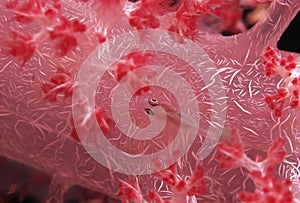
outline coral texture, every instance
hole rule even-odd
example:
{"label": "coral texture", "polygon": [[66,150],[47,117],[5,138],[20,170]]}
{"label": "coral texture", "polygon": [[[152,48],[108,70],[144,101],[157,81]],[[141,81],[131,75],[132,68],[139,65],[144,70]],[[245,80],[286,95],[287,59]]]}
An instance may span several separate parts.
{"label": "coral texture", "polygon": [[[6,0],[0,2],[0,156],[22,163],[44,172],[51,177],[46,202],[62,202],[69,189],[76,186],[99,192],[124,202],[190,203],[203,202],[300,202],[300,134],[299,104],[300,54],[277,50],[276,45],[279,38],[300,9],[299,0],[227,0],[139,0],[135,1],[117,0]],[[249,30],[241,15],[246,8],[263,6],[264,16]],[[168,151],[168,156],[157,157],[140,167],[143,157],[167,149],[182,131],[184,136],[179,138],[177,148]],[[6,194],[15,193],[18,183],[9,183]],[[131,160],[120,161],[113,158],[120,151]],[[214,116],[224,114],[224,123],[213,121]],[[99,137],[92,133],[97,128],[106,142],[100,143]],[[104,155],[100,159],[106,164],[100,164],[96,156],[98,152]],[[174,52],[165,52],[165,47],[172,47]],[[86,91],[79,95],[77,90],[84,87]],[[216,138],[209,137],[213,133],[222,135]],[[215,84],[220,84],[215,91],[210,90]],[[102,152],[104,144],[111,150]],[[192,43],[198,48],[193,53]],[[96,75],[95,70],[102,74],[101,78]],[[90,72],[81,71],[88,66]],[[141,167],[145,167],[144,171],[138,171]],[[99,197],[98,202],[106,201]]]}

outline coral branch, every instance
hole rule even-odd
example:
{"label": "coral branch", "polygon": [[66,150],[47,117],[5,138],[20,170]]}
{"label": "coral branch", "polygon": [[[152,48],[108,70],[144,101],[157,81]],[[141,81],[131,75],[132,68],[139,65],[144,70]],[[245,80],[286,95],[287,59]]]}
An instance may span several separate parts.
{"label": "coral branch", "polygon": [[292,203],[293,201],[293,194],[290,190],[291,182],[287,180],[280,182],[270,174],[268,174],[264,176],[261,172],[255,171],[253,171],[250,176],[256,185],[256,192],[254,193],[240,192],[239,197],[242,202],[249,203],[253,202],[264,203]]}
{"label": "coral branch", "polygon": [[12,31],[12,37],[11,41],[7,42],[7,49],[6,54],[20,59],[22,62],[20,66],[21,67],[23,67],[26,62],[34,55],[38,45],[36,41],[34,40],[33,36],[24,34],[16,31]]}
{"label": "coral branch", "polygon": [[135,202],[136,203],[146,203],[146,202],[143,197],[141,193],[141,191],[136,181],[131,180],[126,182],[125,181],[121,181],[119,185],[119,190],[118,195],[119,197],[122,201],[122,203],[128,203],[131,201]]}
{"label": "coral branch", "polygon": [[159,17],[168,13],[176,11],[181,6],[184,1],[184,0],[175,1],[161,0],[141,0],[141,1],[138,6],[135,10],[129,13],[129,24],[139,30],[142,29],[150,28],[155,29],[159,27],[160,26],[160,22]]}
{"label": "coral branch", "polygon": [[[182,203],[187,202],[188,196],[202,195],[206,192],[206,185],[203,179],[204,173],[202,166],[198,165],[197,166],[194,173],[188,180],[184,180],[180,178],[177,174],[177,162],[168,168],[160,171],[153,174],[154,177],[161,180],[166,184],[172,189],[172,198],[169,200],[163,200],[156,191],[152,191],[148,194],[150,199],[157,203]],[[126,203],[130,200],[136,203],[140,203],[147,202],[142,196],[140,189],[138,186],[137,182],[133,181],[129,181],[128,183],[122,181],[119,187],[119,197]]]}
{"label": "coral branch", "polygon": [[49,38],[55,42],[55,46],[56,54],[61,57],[66,55],[69,52],[74,49],[77,45],[77,40],[75,36],[76,33],[80,33],[85,32],[86,28],[84,24],[80,23],[77,19],[70,21],[64,18],[61,18],[61,23],[53,28],[53,30],[49,31]]}
{"label": "coral branch", "polygon": [[[126,82],[127,85],[131,92],[136,94],[137,95],[150,91],[150,89],[146,82],[142,79],[149,79],[156,75],[157,73],[150,68],[148,68],[144,67],[144,66],[148,65],[150,60],[153,55],[149,53],[144,53],[134,52],[129,54],[123,59],[125,60],[120,60],[117,64],[115,75],[116,79],[119,83],[124,77],[126,79],[122,82]],[[143,71],[138,71],[140,72],[134,71],[139,69],[141,69],[139,68],[143,68]],[[136,88],[138,91],[135,92]]]}
{"label": "coral branch", "polygon": [[224,169],[229,168],[231,169],[241,167],[242,165],[242,160],[244,157],[244,148],[242,143],[241,142],[239,134],[237,130],[233,130],[231,134],[231,139],[220,144],[217,149],[220,153],[216,156],[216,160],[220,162],[220,167]]}
{"label": "coral branch", "polygon": [[[112,118],[106,113],[104,109],[100,107],[96,107],[94,110],[94,112],[88,112],[83,116],[79,118],[75,118],[78,119],[80,119],[81,123],[80,127],[84,127],[87,129],[89,129],[92,117],[92,115],[95,115],[98,123],[99,127],[104,135],[109,135],[115,123],[114,122]],[[76,130],[74,120],[74,118],[71,118],[72,131],[70,135],[70,138],[80,143],[81,142]]]}
{"label": "coral branch", "polygon": [[177,175],[177,171],[176,166],[177,168],[177,163],[166,169],[154,174],[154,178],[155,177],[161,180],[172,188],[173,193],[180,193],[184,195],[184,196],[203,195],[205,192],[205,187],[206,187],[205,183],[203,179],[204,173],[203,169],[199,164],[196,168],[194,173],[190,178],[189,180],[185,181],[180,179]]}
{"label": "coral branch", "polygon": [[276,94],[266,97],[266,102],[272,110],[274,110],[277,117],[281,116],[286,103],[289,98],[291,98],[290,105],[293,109],[297,108],[299,106],[300,84],[299,82],[300,78],[299,68],[296,64],[292,55],[288,55],[286,58],[282,58],[278,50],[268,46],[263,56],[264,59],[263,64],[266,70],[266,77],[272,77],[278,75],[282,78],[283,82],[281,87],[278,89]]}
{"label": "coral branch", "polygon": [[13,31],[12,38],[8,45],[9,50],[7,54],[21,59],[23,60],[21,67],[32,57],[37,49],[39,44],[45,40],[48,36],[55,43],[54,47],[57,55],[61,57],[66,55],[78,45],[76,37],[77,33],[83,33],[86,29],[85,25],[76,20],[77,19],[69,20],[65,18],[61,15],[61,7],[60,0],[53,0],[48,2],[39,0],[29,0],[22,3],[16,0],[11,0],[6,4],[6,8],[8,8],[11,12],[15,14],[15,19],[19,22],[25,25],[32,22],[37,22],[41,27],[40,32],[29,35],[22,34],[18,31]]}
{"label": "coral branch", "polygon": [[264,203],[267,202],[280,202],[289,203],[293,202],[293,197],[292,193],[290,189],[291,182],[288,180],[281,182],[274,177],[274,168],[284,160],[285,153],[282,149],[283,143],[284,145],[284,140],[280,138],[271,145],[267,151],[267,157],[264,159],[258,155],[255,161],[252,160],[245,154],[243,146],[241,142],[239,134],[237,130],[232,131],[232,139],[223,143],[219,145],[218,150],[220,154],[216,156],[216,160],[221,163],[221,167],[230,169],[239,167],[243,167],[247,169],[250,173],[250,177],[253,181],[256,187],[255,193],[241,192],[239,195],[240,200],[247,203],[254,202]]}
{"label": "coral branch", "polygon": [[67,182],[62,176],[56,174],[54,175],[53,176],[50,185],[47,200],[46,198],[46,203],[52,203],[54,202],[59,203],[63,203],[64,201],[64,196],[65,194],[71,186]]}
{"label": "coral branch", "polygon": [[46,83],[42,86],[42,90],[45,94],[44,98],[52,102],[56,101],[57,99],[58,94],[63,93],[65,97],[71,97],[73,92],[74,84],[74,80],[71,74],[62,68],[60,67],[56,69],[58,70],[57,71],[55,76],[51,77],[50,82]]}

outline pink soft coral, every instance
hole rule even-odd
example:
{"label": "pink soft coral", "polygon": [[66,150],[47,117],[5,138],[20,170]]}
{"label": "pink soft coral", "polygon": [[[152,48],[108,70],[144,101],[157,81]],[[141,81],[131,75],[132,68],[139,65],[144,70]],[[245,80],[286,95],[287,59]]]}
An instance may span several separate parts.
{"label": "pink soft coral", "polygon": [[266,97],[266,101],[270,108],[275,111],[275,114],[278,118],[282,115],[285,105],[288,99],[291,98],[290,106],[295,109],[299,106],[300,92],[300,79],[299,68],[296,63],[293,56],[289,55],[284,59],[279,52],[279,51],[269,46],[266,50],[263,56],[264,60],[263,64],[266,70],[266,77],[272,77],[278,75],[282,78],[283,81],[276,94]]}
{"label": "pink soft coral", "polygon": [[281,182],[274,177],[274,167],[280,164],[285,157],[285,153],[282,149],[283,143],[284,145],[284,140],[280,138],[272,144],[269,148],[267,152],[267,157],[264,159],[258,155],[255,161],[251,159],[245,154],[243,145],[240,138],[239,134],[237,130],[233,130],[230,141],[226,141],[219,145],[217,149],[218,149],[219,153],[216,158],[220,163],[222,168],[232,169],[240,167],[246,168],[250,173],[250,177],[253,181],[256,187],[255,193],[242,192],[238,195],[241,201],[249,203],[253,202],[266,203],[272,202],[285,203],[293,203],[293,195],[290,189],[291,182],[288,180]]}
{"label": "pink soft coral", "polygon": [[[176,203],[193,202],[197,202],[195,196],[203,195],[206,190],[206,185],[203,179],[204,173],[203,167],[197,164],[195,171],[192,176],[188,180],[184,180],[178,177],[177,170],[177,162],[168,168],[155,173],[152,175],[157,179],[161,180],[171,188],[172,192],[172,197],[170,200],[166,200],[162,199],[156,191],[151,191],[149,194],[149,199],[157,203]],[[124,201],[121,203],[128,203],[131,201],[137,203],[148,203],[143,197],[140,189],[136,181],[131,180],[127,182],[121,181],[119,188],[119,192],[118,196]]]}

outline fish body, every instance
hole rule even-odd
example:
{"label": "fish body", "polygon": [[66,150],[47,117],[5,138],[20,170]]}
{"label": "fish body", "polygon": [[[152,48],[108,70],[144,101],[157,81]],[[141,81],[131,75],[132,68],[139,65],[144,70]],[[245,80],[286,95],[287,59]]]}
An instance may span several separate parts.
{"label": "fish body", "polygon": [[151,107],[145,108],[145,110],[147,114],[155,117],[158,119],[163,119],[166,117],[173,124],[177,126],[181,126],[191,128],[195,128],[199,127],[197,121],[190,116],[187,115],[179,112],[179,111],[170,104],[166,102],[160,102],[156,99],[154,98],[147,100]]}

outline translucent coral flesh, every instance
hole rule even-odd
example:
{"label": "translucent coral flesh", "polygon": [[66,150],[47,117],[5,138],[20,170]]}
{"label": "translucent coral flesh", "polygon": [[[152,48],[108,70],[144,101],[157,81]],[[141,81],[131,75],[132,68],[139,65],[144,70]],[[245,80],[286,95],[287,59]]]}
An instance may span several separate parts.
{"label": "translucent coral flesh", "polygon": [[[101,16],[93,8],[101,11],[101,7],[93,7],[92,3],[81,1],[71,1],[65,0],[63,4],[63,14],[68,18],[80,19],[86,26],[86,32],[80,36],[76,34],[78,46],[73,45],[64,58],[56,55],[55,45],[49,38],[38,44],[37,50],[31,59],[28,55],[17,52],[13,53],[23,58],[26,62],[20,70],[20,62],[0,49],[0,155],[20,162],[46,172],[53,177],[49,191],[49,201],[62,201],[63,195],[71,186],[77,185],[104,193],[113,197],[117,196],[119,180],[133,179],[132,176],[114,172],[101,165],[89,155],[79,142],[69,138],[72,130],[71,117],[71,100],[65,99],[63,95],[57,95],[58,102],[46,102],[43,98],[42,85],[49,82],[51,77],[55,76],[58,66],[63,67],[75,77],[86,59],[97,47],[97,38],[94,32],[99,32],[110,38],[123,32],[134,29],[130,27],[129,22],[119,12],[116,20],[110,16],[104,23],[99,20]],[[281,179],[290,179],[295,202],[300,202],[299,165],[299,130],[300,126],[298,109],[292,109],[286,106],[280,117],[276,117],[265,101],[265,97],[277,93],[277,85],[281,78],[266,78],[262,58],[264,51],[267,46],[275,47],[281,35],[300,8],[298,0],[282,1],[272,1],[267,11],[267,16],[247,32],[229,37],[225,37],[207,32],[200,32],[193,36],[193,41],[201,47],[214,63],[224,86],[227,102],[223,108],[227,110],[226,119],[226,128],[238,128],[246,151],[249,156],[254,157],[258,154],[265,155],[269,146],[280,137],[286,141],[284,147],[286,157],[276,170],[276,175]],[[205,173],[207,188],[205,195],[197,197],[199,201],[204,200],[210,202],[238,202],[237,193],[243,190],[250,192],[254,192],[254,186],[244,169],[221,170],[212,153],[202,163]],[[179,174],[186,175],[193,174],[191,170],[195,165],[194,154],[198,153],[209,127],[210,111],[208,92],[204,91],[198,95],[203,99],[198,106],[202,111],[199,133],[189,152],[183,159]],[[0,44],[5,44],[10,28],[22,30],[29,33],[38,31],[40,27],[33,23],[26,27],[12,20],[12,13],[5,8],[4,1],[1,1],[0,38]],[[170,197],[170,188],[164,186],[160,188],[160,181],[156,180],[150,175],[137,176],[141,191],[145,194],[154,189],[161,193],[163,197]],[[137,153],[150,153],[151,149],[145,148],[149,143],[136,142],[126,145],[129,138],[116,135],[109,140],[116,146],[128,152]],[[108,97],[110,93],[107,91],[115,84],[107,83],[100,88],[96,98],[97,104],[101,103],[108,111],[110,106]],[[164,144],[168,144],[176,127],[172,125],[164,131],[169,137],[160,137],[155,140],[156,150],[163,148]],[[163,54],[155,61],[170,67],[174,59],[167,54]],[[141,118],[146,116],[137,112],[134,124],[141,125]],[[190,82],[197,88],[197,84],[203,88],[203,80]],[[300,54],[292,54],[296,61],[300,59]],[[281,52],[282,56],[286,56],[291,53]],[[111,1],[111,4],[124,1]],[[179,105],[174,101],[173,106]],[[178,64],[183,64],[179,59]],[[105,41],[101,36],[101,42]],[[141,103],[145,100],[137,100]]]}

